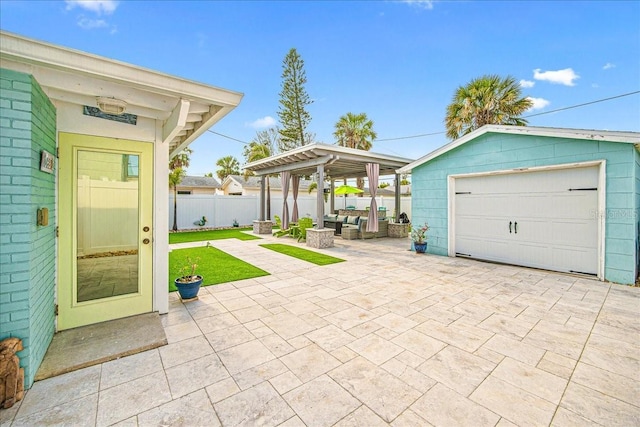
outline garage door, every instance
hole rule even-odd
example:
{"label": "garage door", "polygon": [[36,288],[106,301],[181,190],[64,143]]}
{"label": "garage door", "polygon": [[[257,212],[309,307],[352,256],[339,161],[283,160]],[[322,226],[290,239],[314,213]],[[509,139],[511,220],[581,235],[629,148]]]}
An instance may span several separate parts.
{"label": "garage door", "polygon": [[570,272],[597,275],[598,265],[598,166],[457,178],[454,182],[455,194],[454,216],[455,248],[456,255],[565,272]]}

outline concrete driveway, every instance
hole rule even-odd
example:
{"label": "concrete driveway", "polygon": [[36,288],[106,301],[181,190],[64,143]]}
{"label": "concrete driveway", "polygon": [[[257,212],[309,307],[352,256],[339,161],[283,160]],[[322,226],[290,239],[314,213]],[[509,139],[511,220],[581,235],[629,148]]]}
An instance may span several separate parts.
{"label": "concrete driveway", "polygon": [[[270,272],[270,276],[201,289],[200,300],[184,304],[173,294],[170,313],[162,317],[170,345],[36,383],[19,406],[0,412],[1,425],[65,425],[304,426],[513,426],[640,425],[640,289],[543,271],[412,253],[407,240],[336,241],[336,247],[322,251],[348,260],[344,263],[320,267],[257,247],[273,238],[258,241],[217,240],[213,245]],[[298,244],[282,237],[280,243]]]}

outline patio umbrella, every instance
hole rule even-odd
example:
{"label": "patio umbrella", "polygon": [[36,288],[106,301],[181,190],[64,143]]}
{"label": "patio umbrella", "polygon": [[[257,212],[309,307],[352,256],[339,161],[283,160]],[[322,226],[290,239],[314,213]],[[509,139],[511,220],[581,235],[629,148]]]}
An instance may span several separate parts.
{"label": "patio umbrella", "polygon": [[363,191],[356,187],[350,186],[345,184],[334,189],[334,194],[337,195],[343,195],[344,197],[344,207],[346,210],[346,196],[349,194],[353,194],[362,193]]}
{"label": "patio umbrella", "polygon": [[352,194],[363,193],[363,190],[359,189],[359,188],[347,185],[343,185],[336,188],[335,187],[334,194],[337,195],[343,195]]}

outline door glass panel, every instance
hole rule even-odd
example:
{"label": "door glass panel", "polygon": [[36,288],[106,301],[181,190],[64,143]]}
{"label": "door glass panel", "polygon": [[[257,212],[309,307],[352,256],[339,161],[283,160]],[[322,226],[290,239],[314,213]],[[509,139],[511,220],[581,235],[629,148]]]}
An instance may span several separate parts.
{"label": "door glass panel", "polygon": [[100,152],[96,151],[79,150],[77,161],[77,303],[138,292],[139,287],[138,270],[139,210],[138,155]]}

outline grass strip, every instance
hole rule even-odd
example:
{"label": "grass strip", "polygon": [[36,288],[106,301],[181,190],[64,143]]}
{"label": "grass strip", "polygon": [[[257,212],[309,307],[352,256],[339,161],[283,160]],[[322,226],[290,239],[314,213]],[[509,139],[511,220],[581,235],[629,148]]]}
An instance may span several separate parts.
{"label": "grass strip", "polygon": [[261,244],[260,246],[289,256],[319,265],[327,265],[342,262],[346,261],[345,260],[327,255],[316,252],[285,244]]}
{"label": "grass strip", "polygon": [[169,244],[211,240],[217,240],[233,238],[241,240],[251,240],[260,239],[260,237],[245,233],[242,231],[252,230],[252,228],[235,228],[231,229],[209,230],[172,233],[169,234]]}
{"label": "grass strip", "polygon": [[175,279],[184,275],[182,267],[190,264],[189,258],[198,264],[195,274],[203,276],[203,282],[202,286],[206,286],[263,276],[269,275],[269,273],[211,246],[207,247],[200,247],[172,250],[169,254],[169,292],[177,290],[174,283]]}

